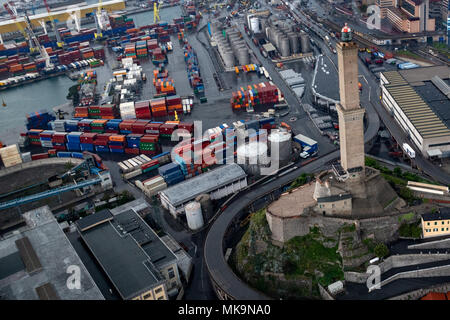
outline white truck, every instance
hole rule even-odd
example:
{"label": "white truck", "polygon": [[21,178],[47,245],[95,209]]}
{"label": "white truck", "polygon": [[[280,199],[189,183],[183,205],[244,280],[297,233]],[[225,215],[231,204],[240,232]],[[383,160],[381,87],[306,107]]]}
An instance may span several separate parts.
{"label": "white truck", "polygon": [[409,144],[405,143],[403,143],[402,147],[405,153],[412,159],[416,158],[415,157],[415,152]]}

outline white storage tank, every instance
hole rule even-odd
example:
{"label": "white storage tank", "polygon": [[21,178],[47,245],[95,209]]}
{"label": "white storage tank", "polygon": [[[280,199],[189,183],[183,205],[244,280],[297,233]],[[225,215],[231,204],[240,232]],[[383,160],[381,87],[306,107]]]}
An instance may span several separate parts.
{"label": "white storage tank", "polygon": [[196,201],[194,201],[185,205],[185,210],[187,223],[189,228],[192,230],[197,230],[203,226],[204,224],[202,212],[200,203]]}
{"label": "white storage tank", "polygon": [[291,143],[291,133],[286,131],[276,130],[272,130],[272,131],[268,138],[269,144],[270,142],[271,162],[276,161],[283,165],[289,162],[292,148]]}
{"label": "white storage tank", "polygon": [[259,175],[261,167],[269,165],[270,161],[268,154],[268,148],[266,143],[259,142],[255,141],[255,142],[246,143],[242,145],[237,148],[237,159],[238,163],[247,173],[255,175]]}
{"label": "white storage tank", "polygon": [[250,25],[252,32],[256,34],[261,32],[259,22],[259,18],[257,17],[253,17],[251,18],[250,19]]}

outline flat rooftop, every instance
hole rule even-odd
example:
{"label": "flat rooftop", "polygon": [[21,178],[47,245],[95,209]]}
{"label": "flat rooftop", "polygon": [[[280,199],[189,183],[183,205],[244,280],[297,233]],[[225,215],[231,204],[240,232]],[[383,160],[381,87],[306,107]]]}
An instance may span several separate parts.
{"label": "flat rooftop", "polygon": [[384,72],[383,75],[389,83],[385,85],[385,88],[395,100],[404,113],[421,135],[425,138],[435,138],[450,135],[450,99],[433,83],[432,78],[437,77],[447,84],[450,77],[450,68],[443,66],[437,66],[435,67],[428,67],[405,70]]}
{"label": "flat rooftop", "polygon": [[83,240],[123,299],[130,299],[162,283],[164,279],[158,269],[163,265],[176,262],[176,257],[173,253],[156,234],[138,215],[134,210],[127,208],[124,212],[114,214],[113,219],[105,218],[105,213],[101,213],[100,219],[95,219],[96,212],[90,220],[94,226],[90,227],[85,223],[81,221],[87,218],[77,221],[77,227]]}
{"label": "flat rooftop", "polygon": [[[27,225],[7,235],[0,242],[0,298],[10,300],[95,300],[104,300],[104,298],[66,236],[57,222],[49,208],[47,206],[27,212],[23,215]],[[65,283],[70,275],[66,268],[72,265],[80,267],[81,275],[81,289],[69,289]]]}
{"label": "flat rooftop", "polygon": [[240,179],[246,178],[246,174],[242,168],[236,163],[224,165],[217,168],[170,187],[161,192],[170,202],[173,206],[177,206],[193,199],[200,194],[207,193],[220,188]]}
{"label": "flat rooftop", "polygon": [[269,205],[268,210],[272,215],[283,218],[288,217],[293,217],[302,215],[304,209],[314,206],[316,202],[313,197],[314,192],[315,188],[315,181],[311,182],[311,183],[304,185],[293,191],[289,193],[283,195],[276,201]]}

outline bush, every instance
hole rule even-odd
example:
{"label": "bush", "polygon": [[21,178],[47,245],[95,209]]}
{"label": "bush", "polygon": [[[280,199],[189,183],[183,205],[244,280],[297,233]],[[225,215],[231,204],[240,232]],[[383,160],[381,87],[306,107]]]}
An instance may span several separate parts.
{"label": "bush", "polygon": [[385,244],[384,243],[380,243],[376,245],[374,249],[374,253],[377,257],[381,258],[385,257],[389,254],[389,250]]}
{"label": "bush", "polygon": [[401,225],[399,229],[399,235],[403,237],[414,238],[420,238],[421,236],[421,228],[416,224],[409,224],[405,223]]}

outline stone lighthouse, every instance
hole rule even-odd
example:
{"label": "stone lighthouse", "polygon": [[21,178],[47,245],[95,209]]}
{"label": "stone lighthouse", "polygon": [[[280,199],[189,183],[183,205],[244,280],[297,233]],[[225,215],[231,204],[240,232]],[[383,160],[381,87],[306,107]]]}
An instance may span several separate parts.
{"label": "stone lighthouse", "polygon": [[340,103],[337,107],[339,121],[340,141],[340,149],[341,165],[348,174],[349,180],[360,181],[364,176],[364,166],[365,162],[364,151],[364,134],[363,119],[365,110],[360,105],[358,82],[358,48],[356,43],[352,39],[351,29],[345,24],[341,33],[341,40],[336,46],[338,58],[340,99]]}

